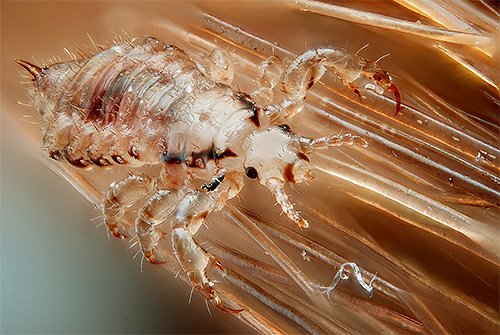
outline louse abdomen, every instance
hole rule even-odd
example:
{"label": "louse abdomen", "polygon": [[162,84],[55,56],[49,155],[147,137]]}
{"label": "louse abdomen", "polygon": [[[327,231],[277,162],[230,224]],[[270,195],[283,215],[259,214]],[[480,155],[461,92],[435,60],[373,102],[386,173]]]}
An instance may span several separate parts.
{"label": "louse abdomen", "polygon": [[186,111],[197,93],[214,85],[204,77],[196,65],[179,49],[173,46],[165,45],[153,38],[148,38],[141,42],[122,43],[99,53],[86,60],[55,64],[44,68],[35,81],[35,103],[41,115],[44,135],[44,143],[51,157],[57,160],[66,160],[73,165],[80,167],[95,165],[102,166],[130,163],[134,165],[159,162],[165,146],[165,137],[172,125],[186,119]]}

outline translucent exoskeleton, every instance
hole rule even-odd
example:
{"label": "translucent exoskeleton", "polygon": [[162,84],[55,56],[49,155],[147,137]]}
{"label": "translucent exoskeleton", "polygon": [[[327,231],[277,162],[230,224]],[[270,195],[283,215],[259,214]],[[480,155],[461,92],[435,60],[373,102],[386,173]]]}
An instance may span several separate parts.
{"label": "translucent exoskeleton", "polygon": [[398,90],[387,73],[374,63],[344,49],[320,49],[307,51],[282,70],[279,81],[267,70],[272,61],[266,60],[261,67],[260,81],[267,90],[268,100],[272,100],[274,86],[280,82],[287,98],[277,103],[259,107],[249,94],[234,90],[231,86],[234,69],[227,54],[217,48],[213,53],[210,74],[177,47],[165,44],[154,38],[148,37],[118,44],[89,58],[39,67],[24,61],[18,61],[33,77],[35,105],[41,117],[44,144],[51,158],[81,168],[127,165],[138,168],[146,164],[161,164],[163,168],[158,177],[136,172],[111,184],[101,203],[105,225],[113,235],[119,238],[128,237],[122,218],[133,204],[143,203],[135,221],[135,230],[143,254],[150,263],[160,264],[166,261],[166,241],[170,240],[171,248],[193,287],[220,309],[231,312],[240,312],[240,307],[227,307],[217,293],[214,283],[205,271],[211,266],[222,267],[218,260],[197,243],[194,237],[208,215],[219,210],[242,189],[245,177],[256,180],[270,191],[289,219],[302,228],[310,226],[293,206],[284,190],[285,183],[299,183],[313,179],[308,156],[314,151],[334,146],[358,144],[366,146],[366,141],[356,134],[344,134],[312,139],[295,134],[286,123],[303,109],[307,91],[328,69],[334,71],[354,93],[361,95],[353,82],[360,77],[368,77],[377,93],[387,89],[395,94],[397,115],[401,104]]}

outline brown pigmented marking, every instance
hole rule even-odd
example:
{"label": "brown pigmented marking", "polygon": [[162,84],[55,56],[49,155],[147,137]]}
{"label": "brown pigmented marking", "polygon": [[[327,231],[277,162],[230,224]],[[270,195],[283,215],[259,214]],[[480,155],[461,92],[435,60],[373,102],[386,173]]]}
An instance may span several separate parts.
{"label": "brown pigmented marking", "polygon": [[91,122],[105,119],[104,111],[102,110],[104,98],[107,88],[103,82],[101,81],[98,85],[94,90],[90,99],[90,104],[87,111],[87,121]]}
{"label": "brown pigmented marking", "polygon": [[132,158],[139,159],[139,152],[137,148],[138,147],[133,146],[132,145],[128,151],[128,153]]}
{"label": "brown pigmented marking", "polygon": [[258,116],[258,112],[256,111],[254,111],[254,113],[249,119],[256,127],[260,127],[260,121]]}
{"label": "brown pigmented marking", "polygon": [[297,155],[298,158],[306,161],[309,162],[309,160],[308,156],[301,152],[298,152]]}
{"label": "brown pigmented marking", "polygon": [[73,160],[66,158],[67,161],[72,165],[79,168],[85,168],[89,166],[90,164],[91,163],[82,158],[77,159]]}
{"label": "brown pigmented marking", "polygon": [[292,162],[291,164],[287,164],[283,172],[283,176],[286,182],[295,183],[296,180],[295,179],[293,173],[293,168],[294,164]]}
{"label": "brown pigmented marking", "polygon": [[260,121],[258,115],[259,109],[255,104],[255,103],[248,94],[240,92],[239,92],[237,93],[236,94],[236,98],[244,104],[246,109],[250,110],[254,113],[253,114],[249,119],[252,123],[254,123],[256,127],[260,127]]}
{"label": "brown pigmented marking", "polygon": [[118,155],[113,155],[111,156],[114,161],[119,164],[123,164],[127,163],[123,158],[122,156]]}
{"label": "brown pigmented marking", "polygon": [[223,159],[227,157],[237,157],[237,154],[232,151],[233,150],[227,149],[225,151],[220,154],[216,154],[216,160]]}
{"label": "brown pigmented marking", "polygon": [[202,213],[201,212],[200,217],[202,219],[204,219],[208,216],[209,212],[207,211]]}
{"label": "brown pigmented marking", "polygon": [[111,165],[111,163],[106,159],[102,157],[100,157],[96,159],[91,159],[92,162],[96,165],[100,167]]}
{"label": "brown pigmented marking", "polygon": [[53,150],[55,151],[50,151],[49,153],[49,157],[55,160],[60,160],[62,157],[61,152],[58,150]]}

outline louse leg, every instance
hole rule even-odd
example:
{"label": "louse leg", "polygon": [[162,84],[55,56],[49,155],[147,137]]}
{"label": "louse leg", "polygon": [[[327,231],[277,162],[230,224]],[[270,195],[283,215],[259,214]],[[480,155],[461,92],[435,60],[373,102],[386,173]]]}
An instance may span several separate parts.
{"label": "louse leg", "polygon": [[346,84],[351,90],[359,99],[360,102],[362,102],[363,97],[360,90],[358,86],[352,83],[346,83]]}
{"label": "louse leg", "polygon": [[182,192],[173,192],[160,190],[144,205],[139,212],[135,224],[136,228],[136,232],[140,245],[143,254],[150,263],[155,264],[162,264],[166,262],[166,258],[162,251],[163,248],[160,243],[166,234],[159,228],[163,223],[168,220],[181,201],[183,196]]}
{"label": "louse leg", "polygon": [[[194,191],[188,193],[179,205],[175,218],[172,231],[172,246],[174,253],[194,288],[200,292],[219,309],[226,312],[237,313],[243,311],[240,309],[233,309],[224,305],[214,289],[214,282],[209,279],[206,273],[206,269],[212,264],[222,269],[220,263],[211,256],[202,248],[197,243],[192,237],[205,218],[207,214],[217,208],[217,199],[207,192]],[[190,231],[192,226],[196,227],[194,232]]]}
{"label": "louse leg", "polygon": [[131,206],[141,199],[148,195],[154,187],[154,181],[149,177],[145,175],[136,175],[132,174],[117,182],[112,183],[101,204],[104,217],[104,222],[109,231],[117,238],[125,238],[129,236],[119,232],[124,230],[121,222],[126,208]]}
{"label": "louse leg", "polygon": [[342,80],[345,84],[349,87],[360,97],[359,91],[354,83],[358,78],[363,77],[367,78],[372,81],[377,93],[381,92],[385,88],[394,94],[396,102],[396,115],[398,114],[401,106],[401,101],[399,91],[392,81],[388,73],[373,62],[369,61],[358,55],[341,48],[335,49],[320,49],[308,51],[296,58],[288,67],[284,73],[282,83],[284,92],[288,94],[288,98],[283,101],[280,106],[276,107],[283,114],[287,117],[293,116],[303,108],[304,100],[309,89],[323,76],[327,69],[333,70]]}
{"label": "louse leg", "polygon": [[143,206],[139,212],[135,223],[136,231],[143,254],[151,264],[163,264],[166,260],[162,251],[163,246],[160,245],[166,234],[171,228],[162,228],[163,224],[170,223],[173,228],[178,227],[186,227],[192,235],[196,234],[204,219],[208,213],[220,210],[228,199],[232,198],[241,190],[242,184],[242,177],[237,174],[220,175],[210,185],[215,187],[205,185],[201,187],[208,191],[176,191],[160,190]]}
{"label": "louse leg", "polygon": [[234,66],[230,55],[227,51],[217,48],[213,50],[210,56],[211,63],[210,64],[210,73],[213,81],[217,83],[224,84],[230,86],[232,85],[234,74]]}
{"label": "louse leg", "polygon": [[214,282],[209,279],[206,273],[206,269],[213,264],[223,270],[219,262],[212,257],[202,248],[197,244],[192,235],[186,227],[177,227],[172,230],[172,246],[175,254],[178,260],[185,272],[193,287],[199,291],[206,299],[210,301],[219,309],[225,312],[238,313],[244,309],[234,309],[224,305],[221,299],[217,294],[214,288]]}
{"label": "louse leg", "polygon": [[136,223],[136,231],[143,254],[151,263],[158,264],[164,263],[168,260],[161,250],[167,247],[161,244],[166,234],[160,227],[166,223],[171,223],[171,239],[172,249],[179,263],[194,287],[207,299],[213,303],[217,308],[223,311],[235,313],[241,312],[243,310],[226,307],[214,289],[214,282],[208,278],[206,271],[208,267],[214,265],[223,270],[219,262],[199,245],[193,237],[201,226],[209,213],[220,210],[228,199],[234,197],[239,191],[242,185],[241,176],[229,174],[222,178],[217,178],[219,184],[214,190],[195,190],[171,192],[167,191],[159,191],[140,211]]}

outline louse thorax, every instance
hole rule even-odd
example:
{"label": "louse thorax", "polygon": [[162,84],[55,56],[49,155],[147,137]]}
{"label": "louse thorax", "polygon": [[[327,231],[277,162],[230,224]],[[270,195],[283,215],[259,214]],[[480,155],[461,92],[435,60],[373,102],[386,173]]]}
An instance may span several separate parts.
{"label": "louse thorax", "polygon": [[285,182],[298,183],[312,179],[311,173],[312,167],[306,154],[308,142],[304,142],[306,139],[292,132],[288,125],[278,125],[262,131],[257,132],[249,136],[245,144],[246,156],[245,167],[247,176],[258,181],[269,188],[270,183],[276,183],[282,184]]}
{"label": "louse thorax", "polygon": [[199,90],[182,101],[180,112],[175,123],[171,124],[164,137],[165,149],[162,155],[162,160],[165,165],[165,170],[179,181],[189,175],[201,180],[210,181],[222,173],[233,171],[242,171],[246,153],[243,145],[252,132],[257,131],[259,126],[251,119],[255,118],[256,112],[248,97],[232,90],[229,86],[218,84],[210,88]]}

